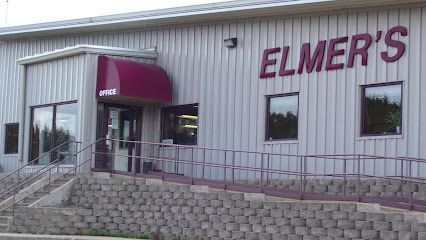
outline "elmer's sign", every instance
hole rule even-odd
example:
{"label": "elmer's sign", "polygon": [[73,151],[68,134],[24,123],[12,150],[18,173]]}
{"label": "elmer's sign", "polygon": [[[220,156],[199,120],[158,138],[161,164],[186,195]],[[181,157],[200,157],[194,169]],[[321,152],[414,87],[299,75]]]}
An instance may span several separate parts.
{"label": "elmer's sign", "polygon": [[[329,40],[328,45],[326,40],[319,41],[316,46],[312,55],[311,52],[311,43],[304,43],[301,47],[299,60],[297,69],[293,68],[287,69],[286,65],[290,49],[289,46],[265,49],[263,54],[260,72],[260,78],[268,78],[275,77],[278,73],[271,71],[267,71],[267,66],[275,66],[277,63],[277,59],[270,56],[270,55],[282,52],[278,75],[283,76],[294,75],[295,73],[302,74],[305,69],[307,73],[311,73],[315,67],[316,72],[323,70],[323,62],[325,61],[325,71],[341,69],[345,67],[352,68],[354,64],[355,55],[361,56],[361,64],[365,67],[368,63],[368,50],[371,45],[373,40],[373,36],[367,33],[352,35],[350,43],[348,56],[346,64],[342,62],[332,63],[336,57],[344,55],[346,50],[337,46],[341,43],[348,43],[349,37],[342,37]],[[392,55],[389,51],[384,51],[380,53],[381,59],[386,62],[394,62],[400,59],[405,51],[405,44],[397,39],[399,35],[403,37],[408,35],[407,27],[397,26],[388,30],[384,37],[384,41],[387,46],[396,50]],[[375,42],[378,42],[382,36],[382,31],[378,31],[374,37]]]}

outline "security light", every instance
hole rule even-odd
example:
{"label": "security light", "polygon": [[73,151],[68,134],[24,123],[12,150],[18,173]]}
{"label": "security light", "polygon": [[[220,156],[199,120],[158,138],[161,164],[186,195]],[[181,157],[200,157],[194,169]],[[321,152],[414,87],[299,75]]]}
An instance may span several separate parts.
{"label": "security light", "polygon": [[225,38],[224,43],[227,48],[232,48],[236,47],[237,43],[237,38],[228,38],[230,39],[226,39]]}

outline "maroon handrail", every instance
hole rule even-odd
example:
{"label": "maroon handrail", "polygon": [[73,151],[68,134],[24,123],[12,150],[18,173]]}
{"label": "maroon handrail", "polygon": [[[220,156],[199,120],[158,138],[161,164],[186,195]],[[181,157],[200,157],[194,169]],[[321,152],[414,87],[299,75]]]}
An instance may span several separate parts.
{"label": "maroon handrail", "polygon": [[[400,196],[394,197],[396,203],[404,203],[403,208],[422,210],[426,211],[426,200],[423,205],[418,203],[413,194],[414,184],[426,184],[426,178],[414,174],[415,167],[426,164],[426,158],[376,156],[365,154],[338,154],[308,155],[273,153],[258,151],[235,150],[226,148],[214,148],[135,141],[112,139],[105,139],[105,141],[118,142],[130,142],[140,144],[142,149],[152,149],[151,155],[132,156],[110,152],[94,152],[96,154],[127,158],[131,157],[140,161],[153,161],[159,163],[162,171],[160,175],[162,179],[170,178],[170,174],[165,173],[165,166],[174,166],[172,171],[175,179],[188,177],[190,185],[199,180],[210,181],[220,181],[225,189],[236,182],[235,171],[246,172],[253,172],[258,180],[258,186],[252,185],[248,187],[266,192],[270,190],[269,182],[274,179],[272,175],[277,175],[279,180],[284,175],[293,179],[299,179],[299,190],[298,199],[315,198],[307,189],[308,179],[337,179],[342,180],[341,194],[352,200],[355,193],[357,201],[377,201],[387,204],[388,198],[380,196],[378,200],[363,194],[360,190],[363,179],[378,179],[400,182],[401,187]],[[395,162],[392,168],[395,173],[399,170],[396,165],[401,162],[400,170],[399,174],[390,175],[382,169],[371,170],[368,165],[387,160]],[[283,161],[284,160],[298,169],[273,167],[276,160]],[[208,177],[205,172],[206,168],[219,169],[216,174],[223,174],[223,178],[213,177]],[[348,193],[348,180],[354,180],[356,191]],[[334,164],[332,172],[324,168],[331,160]],[[321,163],[325,166],[322,171],[315,169],[316,163]],[[324,195],[316,198],[325,199],[332,193],[328,192]],[[112,173],[127,174],[124,172],[111,169]],[[251,163],[258,162],[258,165],[250,165],[248,159],[252,159]],[[409,193],[404,193],[404,187],[408,187]],[[180,166],[188,166],[186,171]],[[197,166],[202,172],[197,173]],[[148,177],[156,177],[148,175],[139,174]],[[206,155],[211,157],[207,162]],[[236,163],[236,157],[240,161]],[[182,175],[182,173],[188,174],[188,176]],[[195,175],[201,175],[201,179]],[[132,175],[139,175],[137,172]]]}

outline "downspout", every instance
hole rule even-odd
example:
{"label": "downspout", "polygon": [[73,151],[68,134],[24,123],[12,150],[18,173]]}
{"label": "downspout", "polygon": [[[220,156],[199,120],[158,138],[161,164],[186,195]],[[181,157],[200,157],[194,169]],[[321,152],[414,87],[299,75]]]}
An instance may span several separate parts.
{"label": "downspout", "polygon": [[19,148],[19,151],[18,158],[22,165],[24,161],[23,156],[24,158],[24,149],[25,133],[24,135],[25,129],[25,125],[26,105],[26,65],[21,65],[20,93],[20,97],[18,107],[20,106],[21,107],[20,118],[19,124],[20,123],[18,138],[19,140],[18,144]]}

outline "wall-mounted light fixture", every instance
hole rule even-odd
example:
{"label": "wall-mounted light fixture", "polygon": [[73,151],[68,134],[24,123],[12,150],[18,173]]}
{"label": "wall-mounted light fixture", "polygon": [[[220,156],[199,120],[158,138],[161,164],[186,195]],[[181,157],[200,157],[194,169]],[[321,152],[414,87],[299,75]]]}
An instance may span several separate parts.
{"label": "wall-mounted light fixture", "polygon": [[237,45],[237,38],[235,37],[236,38],[232,38],[226,39],[225,38],[224,43],[227,48],[235,48]]}

